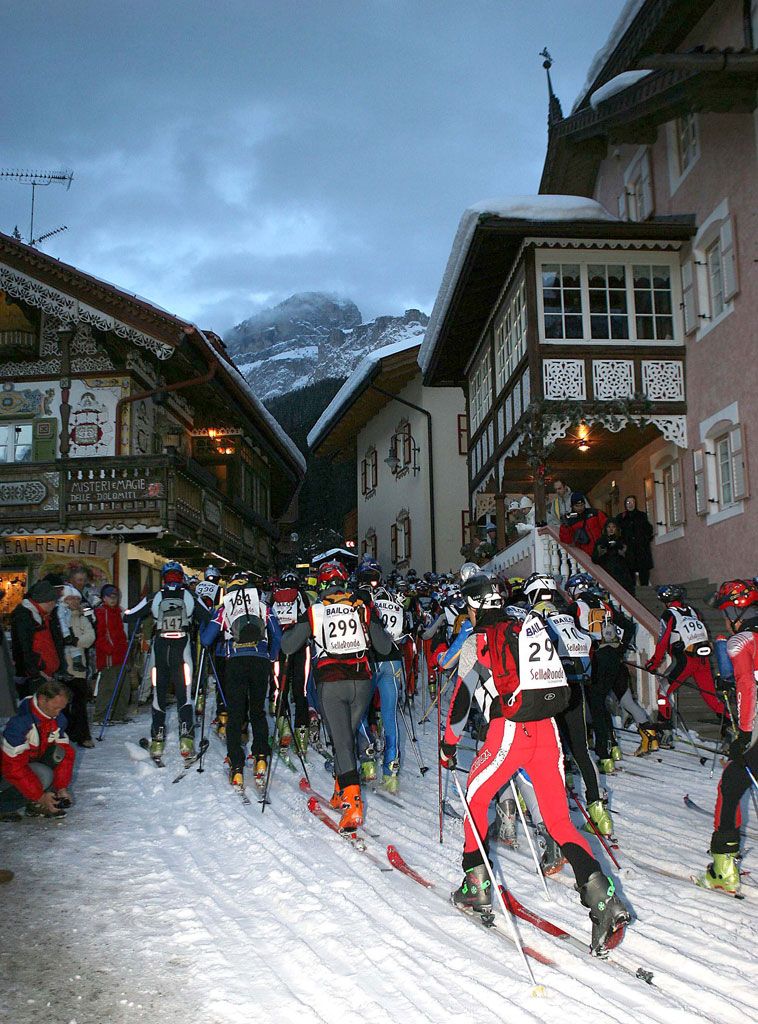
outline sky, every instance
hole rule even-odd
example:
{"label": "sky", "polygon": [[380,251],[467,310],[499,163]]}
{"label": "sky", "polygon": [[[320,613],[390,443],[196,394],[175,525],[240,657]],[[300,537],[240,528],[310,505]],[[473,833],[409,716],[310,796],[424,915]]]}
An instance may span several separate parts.
{"label": "sky", "polygon": [[[298,291],[324,291],[353,299],[366,319],[433,305],[459,219],[465,207],[483,199],[537,191],[546,146],[546,81],[539,52],[546,45],[555,59],[552,81],[567,113],[582,85],[591,58],[606,40],[623,0],[214,0],[3,0],[0,7],[2,117],[0,121],[0,169],[74,170],[71,189],[55,184],[36,190],[35,236],[66,224],[68,230],[41,243],[41,249],[218,333]],[[16,225],[28,241],[31,188],[0,178],[0,230],[10,234]]]}

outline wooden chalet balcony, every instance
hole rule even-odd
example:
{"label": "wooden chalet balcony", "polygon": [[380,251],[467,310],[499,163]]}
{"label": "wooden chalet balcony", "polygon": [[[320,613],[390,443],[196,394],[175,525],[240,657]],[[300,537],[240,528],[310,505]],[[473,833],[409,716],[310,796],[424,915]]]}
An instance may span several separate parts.
{"label": "wooden chalet balcony", "polygon": [[193,461],[173,454],[137,458],[130,456],[99,458],[60,459],[49,462],[17,463],[0,466],[0,529],[4,532],[41,532],[47,530],[96,534],[169,534],[215,550],[222,548],[240,556],[258,548],[261,536],[277,539],[278,532],[271,522],[238,500],[221,493],[212,474]]}

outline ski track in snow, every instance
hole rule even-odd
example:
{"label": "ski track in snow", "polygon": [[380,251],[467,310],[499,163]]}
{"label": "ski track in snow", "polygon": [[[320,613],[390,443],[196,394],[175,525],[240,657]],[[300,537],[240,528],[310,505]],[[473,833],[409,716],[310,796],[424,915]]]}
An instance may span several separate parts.
{"label": "ski track in snow", "polygon": [[[383,871],[311,816],[295,775],[275,761],[269,805],[263,815],[248,772],[250,805],[244,805],[225,780],[222,743],[213,735],[203,775],[193,771],[173,786],[179,760],[175,733],[168,739],[165,770],[145,760],[136,740],[147,731],[148,715],[142,712],[138,723],[108,730],[103,744],[79,757],[74,793],[78,802],[63,822],[1,823],[3,863],[17,872],[14,882],[3,888],[5,919],[0,950],[4,1012],[13,1024],[138,1024],[184,1024],[188,1018],[210,1024],[246,1024],[252,1019],[301,1024],[336,1021],[347,1013],[386,1023],[494,1024],[635,1022],[740,1024],[758,1017],[752,955],[758,933],[758,885],[745,885],[746,899],[738,902],[645,870],[645,862],[689,875],[705,868],[711,823],[683,806],[683,793],[711,809],[721,768],[709,779],[710,762],[694,773],[631,757],[634,741],[624,736],[625,763],[642,777],[621,773],[607,777],[622,872],[613,872],[636,917],[615,957],[634,971],[641,965],[652,971],[659,990],[549,939],[524,921],[517,924],[523,941],[556,961],[554,968],[530,961],[549,998],[533,998],[517,952],[396,871]],[[431,770],[421,779],[412,749],[403,743],[402,810],[366,792],[367,823],[381,838],[367,843],[379,856],[388,841],[446,897],[460,880],[462,822],[445,817],[445,845],[439,845],[434,725],[417,729],[422,757]],[[520,828],[518,850],[493,844],[496,867],[520,901],[589,943],[590,925],[567,870],[547,884],[551,900],[545,899]],[[308,767],[314,788],[328,794],[332,785],[321,757],[313,753]],[[683,750],[661,754],[671,765],[698,766]],[[594,838],[592,844],[606,869],[611,865]],[[751,842],[747,840],[745,866],[751,868]],[[459,810],[453,785],[447,799]]]}

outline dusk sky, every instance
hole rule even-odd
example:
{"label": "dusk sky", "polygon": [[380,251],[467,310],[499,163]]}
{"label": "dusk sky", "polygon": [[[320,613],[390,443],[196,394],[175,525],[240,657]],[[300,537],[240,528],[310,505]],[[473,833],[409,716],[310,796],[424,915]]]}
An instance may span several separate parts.
{"label": "dusk sky", "polygon": [[[223,0],[212,5],[198,0],[6,0],[2,5],[2,168],[74,169],[71,191],[55,185],[37,190],[35,235],[66,224],[69,230],[41,244],[43,250],[220,333],[261,308],[299,291],[323,290],[354,299],[366,319],[416,306],[430,312],[462,209],[481,199],[536,192],[546,143],[546,83],[538,52],[547,45],[555,60],[552,79],[567,113],[623,5],[620,0]],[[30,187],[0,179],[0,230],[29,236]]]}

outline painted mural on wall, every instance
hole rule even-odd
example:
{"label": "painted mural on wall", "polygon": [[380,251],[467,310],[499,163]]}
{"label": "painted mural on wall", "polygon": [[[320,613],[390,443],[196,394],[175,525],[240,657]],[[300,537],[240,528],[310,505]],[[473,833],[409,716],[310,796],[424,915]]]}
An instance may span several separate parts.
{"label": "painted mural on wall", "polygon": [[69,419],[69,456],[74,457],[86,457],[115,455],[115,428],[116,404],[128,386],[128,382],[121,378],[91,378],[86,380],[72,380],[69,401],[71,408]]}
{"label": "painted mural on wall", "polygon": [[7,382],[2,385],[0,393],[0,418],[9,419],[24,417],[47,416],[53,414],[53,401],[55,397],[55,388],[32,388]]}

